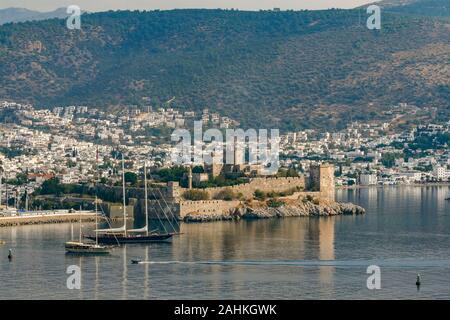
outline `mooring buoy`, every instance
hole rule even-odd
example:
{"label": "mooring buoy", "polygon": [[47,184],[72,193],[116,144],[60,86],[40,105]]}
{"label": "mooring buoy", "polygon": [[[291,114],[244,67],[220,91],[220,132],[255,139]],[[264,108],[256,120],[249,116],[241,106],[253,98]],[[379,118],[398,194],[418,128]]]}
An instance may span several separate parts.
{"label": "mooring buoy", "polygon": [[416,281],[416,286],[418,286],[418,288],[421,284],[421,278],[420,274],[417,274]]}

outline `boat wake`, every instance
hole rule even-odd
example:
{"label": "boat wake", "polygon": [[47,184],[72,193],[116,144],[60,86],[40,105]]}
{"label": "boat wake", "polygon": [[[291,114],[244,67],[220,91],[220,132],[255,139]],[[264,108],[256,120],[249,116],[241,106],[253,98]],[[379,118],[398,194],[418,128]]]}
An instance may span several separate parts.
{"label": "boat wake", "polygon": [[393,260],[248,260],[222,261],[218,260],[204,261],[180,261],[176,260],[172,261],[138,261],[137,264],[164,265],[172,264],[175,265],[222,265],[245,266],[286,266],[309,267],[366,267],[372,265],[376,265],[380,267],[405,268],[431,267],[440,268],[450,268],[450,260],[423,260],[401,259],[397,259]]}

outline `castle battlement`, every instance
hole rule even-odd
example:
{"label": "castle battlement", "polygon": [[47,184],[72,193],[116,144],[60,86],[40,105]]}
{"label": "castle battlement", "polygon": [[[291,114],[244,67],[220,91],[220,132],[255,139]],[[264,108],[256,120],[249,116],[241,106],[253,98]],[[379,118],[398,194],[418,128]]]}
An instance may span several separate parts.
{"label": "castle battlement", "polygon": [[[295,188],[303,191],[301,192],[296,192],[296,196],[307,195],[311,195],[330,200],[334,200],[335,187],[334,184],[334,165],[328,164],[321,164],[317,165],[311,165],[308,180],[305,176],[295,177],[261,177],[251,178],[249,182],[232,186],[207,188],[201,189],[192,189],[200,191],[207,192],[210,199],[195,201],[182,199],[183,193],[190,189],[181,187],[178,182],[169,182],[167,186],[165,196],[169,203],[171,209],[178,217],[182,218],[189,214],[207,215],[210,216],[225,214],[238,207],[242,202],[238,200],[226,201],[216,199],[219,194],[226,190],[231,190],[236,193],[240,193],[244,199],[252,199],[256,190],[264,192],[285,192]],[[156,206],[152,206],[151,210],[152,216],[157,216],[164,219],[164,213]]]}

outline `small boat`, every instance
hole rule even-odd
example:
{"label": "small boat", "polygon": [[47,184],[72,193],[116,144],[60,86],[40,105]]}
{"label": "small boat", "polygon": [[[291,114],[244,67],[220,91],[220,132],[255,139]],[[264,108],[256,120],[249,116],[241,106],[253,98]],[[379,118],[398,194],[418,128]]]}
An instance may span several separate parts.
{"label": "small boat", "polygon": [[450,197],[446,197],[448,198],[445,198],[446,201],[450,201]]}
{"label": "small boat", "polygon": [[0,245],[5,245],[6,243],[6,241],[2,240],[0,240]]}
{"label": "small boat", "polygon": [[[127,230],[126,221],[127,215],[126,211],[125,186],[125,171],[123,155],[122,156],[122,171],[123,205],[123,215],[124,225],[119,228],[115,228],[95,230],[96,234],[95,237],[99,243],[111,245],[118,244],[129,244],[133,243],[140,244],[144,243],[165,242],[169,242],[175,233],[159,233],[158,230],[149,231],[148,224],[148,208],[147,179],[147,169],[144,162],[144,172],[145,208],[145,219],[146,223],[145,226],[139,229],[135,229]],[[93,240],[94,236],[86,236],[86,238]]]}
{"label": "small boat", "polygon": [[74,241],[70,241],[65,243],[65,248],[67,252],[67,253],[86,254],[108,254],[111,252],[110,251],[109,247],[101,245],[95,244],[78,242]]}
{"label": "small boat", "polygon": [[[79,241],[74,241],[72,240],[65,243],[65,248],[67,253],[74,254],[109,254],[111,249],[107,246],[99,245],[97,231],[94,238],[95,243],[88,243],[82,242],[82,237],[83,239],[81,228],[81,215],[79,223],[80,224],[79,233]],[[97,200],[98,200],[96,195],[95,200],[95,220],[96,228],[98,227],[98,223]],[[73,240],[73,224],[72,226],[71,237]]]}

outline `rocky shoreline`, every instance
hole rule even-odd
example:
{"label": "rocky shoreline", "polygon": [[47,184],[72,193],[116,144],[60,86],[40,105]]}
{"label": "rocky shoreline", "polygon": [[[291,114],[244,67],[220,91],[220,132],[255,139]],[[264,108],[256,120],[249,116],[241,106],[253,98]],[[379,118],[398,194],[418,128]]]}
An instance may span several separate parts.
{"label": "rocky shoreline", "polygon": [[315,201],[317,202],[307,201],[297,201],[293,203],[285,203],[282,205],[276,207],[272,207],[264,203],[260,203],[248,205],[244,205],[229,212],[229,213],[220,215],[216,214],[200,214],[194,213],[186,215],[183,220],[185,222],[200,222],[221,221],[245,219],[247,220],[277,218],[296,217],[323,217],[341,215],[360,215],[365,213],[365,209],[363,207],[350,203],[331,202]]}

